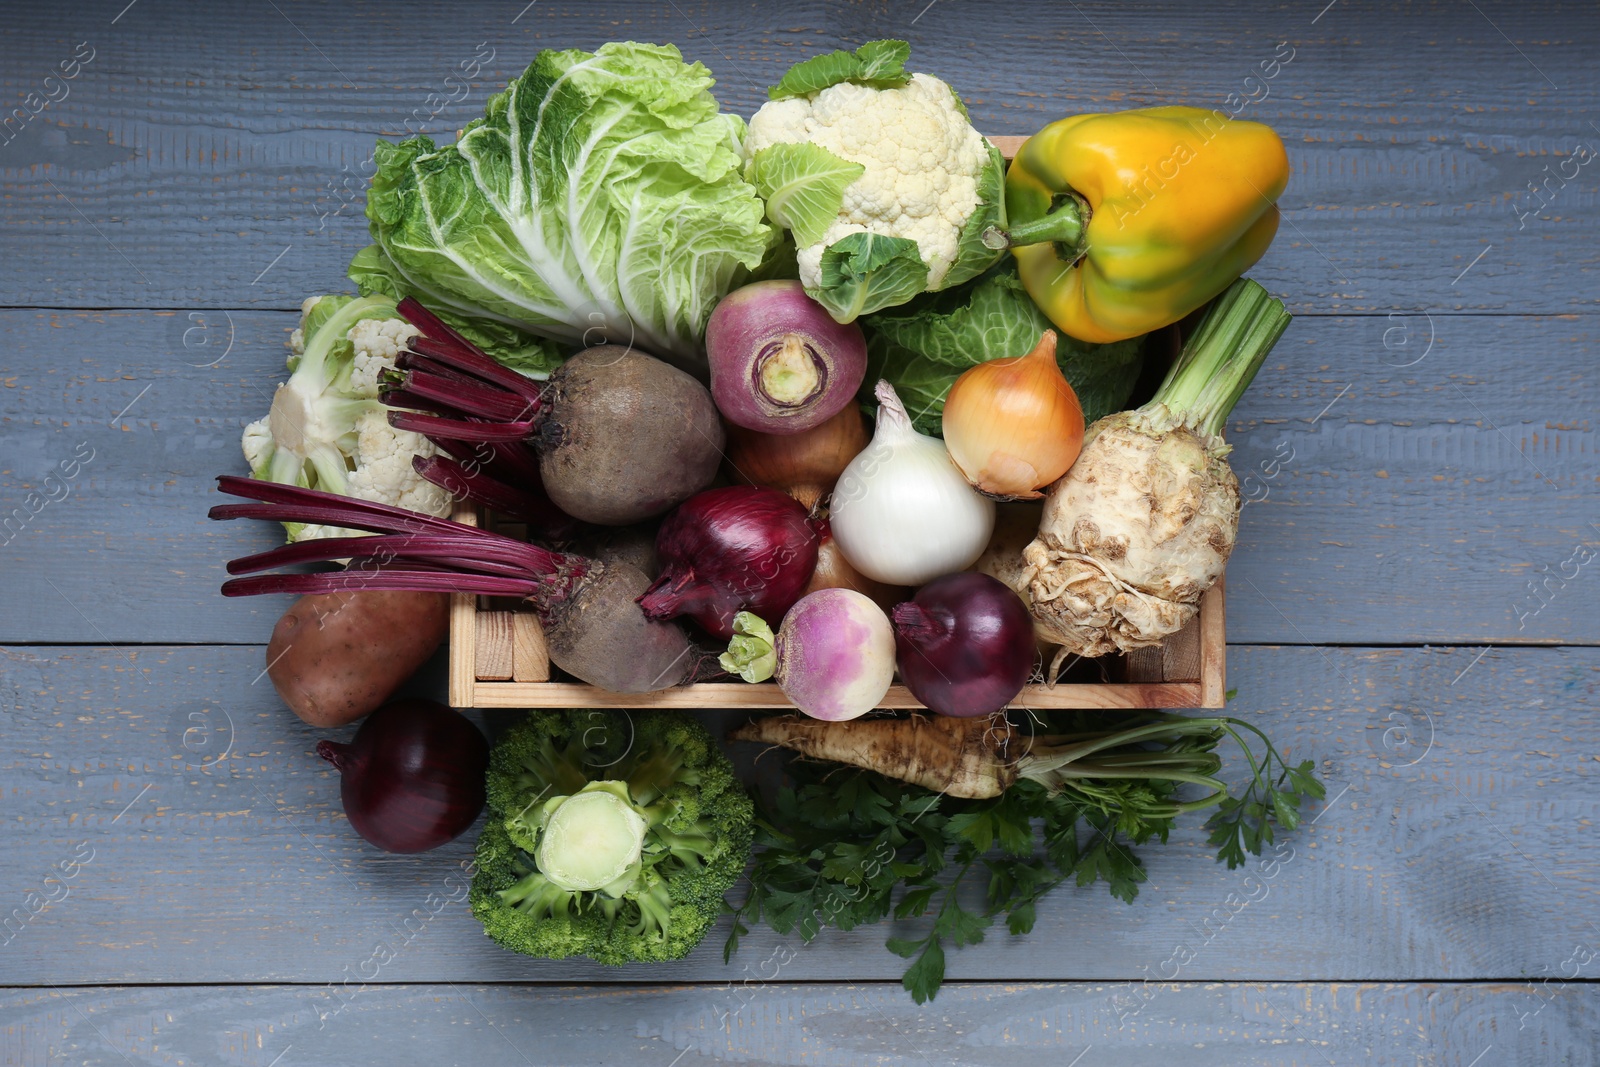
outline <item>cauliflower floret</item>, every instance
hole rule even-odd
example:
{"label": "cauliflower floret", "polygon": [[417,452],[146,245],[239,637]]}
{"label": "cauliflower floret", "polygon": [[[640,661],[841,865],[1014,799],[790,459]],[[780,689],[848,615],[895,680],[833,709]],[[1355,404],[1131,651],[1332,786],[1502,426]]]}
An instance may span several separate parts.
{"label": "cauliflower floret", "polygon": [[307,298],[302,302],[301,311],[301,325],[297,325],[291,332],[289,344],[293,356],[303,355],[305,350],[304,331],[304,324],[305,320],[319,300],[324,298],[317,296]]}
{"label": "cauliflower floret", "polygon": [[[394,303],[378,296],[359,299],[335,298],[316,322],[310,317],[320,298],[311,298],[302,307],[302,326],[290,335],[292,377],[277,389],[269,416],[246,425],[240,445],[255,477],[308,487],[439,516],[449,515],[452,496],[418,476],[412,464],[412,456],[434,457],[438,449],[422,435],[390,427],[379,384],[409,340],[421,332],[398,315]],[[287,524],[291,540],[362,535],[363,531],[313,524]]]}
{"label": "cauliflower floret", "polygon": [[429,457],[438,453],[436,447],[421,434],[396,429],[390,425],[384,410],[372,410],[358,417],[355,467],[348,478],[347,491],[352,496],[442,517],[449,514],[452,502],[451,495],[417,474],[411,461],[414,455]]}
{"label": "cauliflower floret", "polygon": [[266,465],[276,448],[276,444],[270,430],[270,416],[248,423],[244,430],[241,444],[244,455],[252,471],[258,471]]}
{"label": "cauliflower floret", "polygon": [[878,89],[845,82],[828,87],[808,98],[790,98],[766,103],[751,120],[746,145],[747,158],[771,144],[811,142],[867,170],[844,190],[841,211],[820,242],[798,249],[800,280],[808,287],[820,286],[820,262],[825,248],[848,234],[865,231],[914,241],[929,269],[927,288],[937,290],[956,258],[961,229],[979,205],[979,180],[990,159],[987,144],[966,118],[952,89],[940,79],[918,72],[901,88]]}
{"label": "cauliflower floret", "polygon": [[379,395],[379,382],[383,372],[394,368],[394,361],[409,340],[420,334],[420,330],[402,319],[365,319],[357,323],[347,334],[355,349],[348,390],[354,396],[376,399]]}

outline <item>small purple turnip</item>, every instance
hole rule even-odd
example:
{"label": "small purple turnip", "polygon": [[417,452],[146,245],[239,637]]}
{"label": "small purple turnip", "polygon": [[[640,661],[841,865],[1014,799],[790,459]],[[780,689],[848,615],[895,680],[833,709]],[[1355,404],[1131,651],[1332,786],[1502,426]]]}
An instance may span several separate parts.
{"label": "small purple turnip", "polygon": [[822,305],[810,298],[797,280],[767,280],[744,286],[723,299],[712,312],[705,331],[712,397],[724,417],[738,426],[771,434],[797,434],[827,421],[852,401],[866,371],[866,344],[859,325],[837,323]]}
{"label": "small purple turnip", "polygon": [[895,667],[895,641],[892,626],[881,608],[865,595],[850,589],[828,588],[806,595],[785,615],[773,645],[777,660],[775,676],[786,696],[804,713],[816,719],[835,721],[858,718],[881,703],[892,681]]}

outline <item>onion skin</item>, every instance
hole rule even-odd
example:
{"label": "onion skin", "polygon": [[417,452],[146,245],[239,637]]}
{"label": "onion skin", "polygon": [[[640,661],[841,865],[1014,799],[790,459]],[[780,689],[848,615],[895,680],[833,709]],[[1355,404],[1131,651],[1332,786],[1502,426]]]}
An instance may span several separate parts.
{"label": "onion skin", "polygon": [[898,664],[902,680],[919,701],[938,714],[956,717],[986,716],[1007,706],[1023,688],[1032,670],[1035,654],[1032,617],[1020,597],[996,578],[975,572],[960,572],[933,580],[893,611]]}
{"label": "onion skin", "polygon": [[763,433],[730,424],[727,429],[727,464],[734,478],[743,483],[783,489],[808,508],[814,507],[818,500],[829,491],[852,459],[867,447],[870,439],[862,413],[857,405],[849,404],[824,423],[802,433],[782,435]]}
{"label": "onion skin", "polygon": [[762,487],[733,486],[709,490],[696,495],[664,520],[655,541],[662,570],[638,601],[646,618],[658,620],[687,615],[713,636],[726,640],[733,636],[733,616],[746,610],[768,621],[779,619],[800,599],[817,561],[818,535],[803,506],[781,490]]}
{"label": "onion skin", "polygon": [[434,701],[415,700],[390,703],[376,710],[362,724],[349,745],[323,739],[316,746],[317,753],[341,773],[341,801],[351,825],[366,841],[387,852],[405,854],[427,851],[453,839],[472,825],[484,804],[489,748],[481,732],[460,714]]}
{"label": "onion skin", "polygon": [[800,600],[785,616],[774,643],[777,660],[775,676],[785,694],[805,715],[830,722],[854,719],[877,707],[887,692],[894,673],[894,633],[884,612],[863,594],[844,589],[824,589]]}
{"label": "onion skin", "polygon": [[800,433],[820,425],[851,404],[866,372],[866,341],[858,324],[840,324],[794,280],[767,280],[745,286],[719,301],[707,323],[705,340],[713,399],[727,421],[745,428],[780,435]]}
{"label": "onion skin", "polygon": [[872,445],[855,458],[841,475],[830,503],[830,523],[841,550],[857,570],[876,581],[914,587],[941,575],[969,567],[981,556],[993,531],[995,503],[973,488],[951,458],[943,441],[917,432],[891,384],[881,380],[874,390],[880,406]]}
{"label": "onion skin", "polygon": [[1024,357],[989,360],[964,372],[951,387],[943,412],[943,438],[954,462],[977,489],[1000,500],[1040,498],[1041,490],[1064,475],[1076,459],[1082,446],[1085,427],[1079,400],[1055,361],[1056,333],[1046,329],[1037,345]]}

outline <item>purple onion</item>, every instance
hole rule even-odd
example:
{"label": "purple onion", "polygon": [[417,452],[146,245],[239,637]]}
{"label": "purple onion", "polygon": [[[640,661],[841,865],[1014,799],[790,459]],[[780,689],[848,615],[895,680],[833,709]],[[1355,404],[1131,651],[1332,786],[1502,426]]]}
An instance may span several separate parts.
{"label": "purple onion", "polygon": [[1019,596],[998,579],[978,572],[960,572],[937,578],[920,588],[911,600],[898,604],[892,613],[900,677],[918,701],[939,714],[958,717],[984,716],[1008,706],[1026,683],[1035,658],[1035,639],[1030,613]]}
{"label": "purple onion", "polygon": [[786,493],[770,488],[736,486],[705,490],[685,502],[662,523],[655,542],[661,572],[638,602],[647,618],[658,620],[687,615],[711,634],[727,641],[733,634],[733,618],[739,611],[748,611],[766,620],[781,620],[805,590],[817,562],[819,537],[803,506]]}
{"label": "purple onion", "polygon": [[390,853],[416,853],[435,848],[455,838],[473,823],[484,804],[489,748],[481,732],[459,713],[430,700],[406,700],[383,705],[366,718],[349,744],[320,740],[315,751],[341,772],[341,800],[350,823],[365,840]]}

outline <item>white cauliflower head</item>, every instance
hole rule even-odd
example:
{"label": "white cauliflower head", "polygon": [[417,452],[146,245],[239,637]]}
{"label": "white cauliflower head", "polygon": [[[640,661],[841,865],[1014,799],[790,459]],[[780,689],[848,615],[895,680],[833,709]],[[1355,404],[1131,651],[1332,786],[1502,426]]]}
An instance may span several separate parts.
{"label": "white cauliflower head", "polygon": [[969,122],[952,89],[939,78],[916,73],[900,88],[877,89],[846,82],[828,87],[810,98],[791,98],[767,103],[752,118],[746,143],[747,157],[776,143],[815,143],[842,159],[865,166],[864,174],[844,188],[839,214],[819,242],[799,248],[800,280],[809,287],[821,285],[820,262],[824,248],[848,234],[865,231],[914,240],[928,268],[927,289],[938,289],[957,257],[959,234],[980,203],[979,180],[990,161],[988,144]]}
{"label": "white cauliflower head", "polygon": [[[433,456],[438,451],[424,436],[391,428],[379,393],[382,377],[418,330],[398,315],[393,302],[384,298],[321,297],[304,302],[300,327],[291,333],[290,380],[278,387],[269,415],[246,426],[241,445],[255,477],[349,496],[440,516],[448,515],[453,498],[414,472],[412,456]],[[362,532],[323,525],[286,524],[291,541],[322,537],[358,535]]]}

